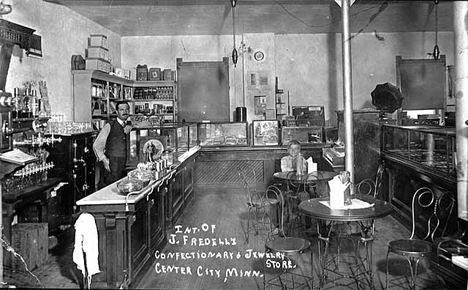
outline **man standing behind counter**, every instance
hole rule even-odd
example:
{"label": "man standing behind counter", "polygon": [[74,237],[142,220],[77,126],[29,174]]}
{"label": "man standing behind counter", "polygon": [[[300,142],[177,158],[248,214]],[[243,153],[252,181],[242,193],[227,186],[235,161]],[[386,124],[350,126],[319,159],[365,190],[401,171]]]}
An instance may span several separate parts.
{"label": "man standing behind counter", "polygon": [[126,102],[119,102],[117,105],[117,118],[108,122],[102,129],[98,135],[93,145],[93,149],[99,161],[102,161],[104,168],[103,176],[100,179],[100,187],[106,186],[126,176],[125,168],[127,153],[126,136],[131,131],[132,127],[127,121],[129,114],[129,104]]}

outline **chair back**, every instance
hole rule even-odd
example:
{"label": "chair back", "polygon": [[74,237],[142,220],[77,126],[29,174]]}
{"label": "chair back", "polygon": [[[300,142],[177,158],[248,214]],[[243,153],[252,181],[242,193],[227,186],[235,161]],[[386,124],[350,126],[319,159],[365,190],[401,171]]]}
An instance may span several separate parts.
{"label": "chair back", "polygon": [[302,180],[297,180],[297,175],[295,171],[290,171],[292,172],[288,172],[287,176],[288,188],[290,190],[297,193],[300,189],[303,182]]}
{"label": "chair back", "polygon": [[323,197],[327,194],[327,190],[320,187],[320,189],[318,185],[324,182],[324,177],[323,173],[319,171],[308,173],[304,179],[304,188],[306,188],[307,183],[312,186],[317,197]]}
{"label": "chair back", "polygon": [[[442,192],[436,195],[433,190],[427,187],[422,187],[415,192],[412,201],[412,231],[410,239],[416,239],[417,230],[421,239],[433,242],[435,238],[444,236],[449,221],[453,211],[455,200],[453,196],[450,192]],[[425,225],[419,222],[421,217],[427,218]]]}
{"label": "chair back", "polygon": [[[269,186],[268,186],[265,192],[265,199],[268,200],[275,200],[279,201],[278,210],[278,217],[279,229],[282,233],[286,232],[284,230],[285,215],[284,213],[285,207],[285,203],[284,199],[283,192],[280,188],[275,185],[271,185]],[[268,239],[271,238],[269,235]]]}
{"label": "chair back", "polygon": [[244,193],[249,203],[253,202],[252,201],[251,186],[247,177],[245,170],[241,168],[238,168],[237,173],[238,171],[238,175],[241,181],[242,186],[244,189]]}
{"label": "chair back", "polygon": [[364,194],[368,195],[372,194],[375,199],[379,196],[381,185],[382,187],[383,175],[384,173],[386,168],[384,163],[382,160],[382,162],[379,166],[377,171],[375,181],[371,179],[364,179],[357,184],[355,188],[356,188],[356,192],[360,194]]}

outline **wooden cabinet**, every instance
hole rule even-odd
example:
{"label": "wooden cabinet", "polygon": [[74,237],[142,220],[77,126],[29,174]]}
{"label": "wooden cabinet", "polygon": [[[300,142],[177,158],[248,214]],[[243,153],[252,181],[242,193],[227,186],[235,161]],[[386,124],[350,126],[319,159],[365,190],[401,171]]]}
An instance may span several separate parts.
{"label": "wooden cabinet", "polygon": [[[59,231],[59,226],[61,225],[60,212],[60,199],[67,195],[65,188],[55,189],[62,180],[58,178],[49,178],[48,180],[25,188],[18,192],[13,192],[7,193],[2,187],[2,209],[3,233],[7,241],[12,241],[12,224],[15,219],[19,223],[48,223],[48,235]],[[4,249],[4,265],[11,266],[11,261],[16,258]]]}
{"label": "wooden cabinet", "polygon": [[155,188],[144,197],[134,203],[124,204],[80,204],[81,211],[91,213],[95,218],[98,231],[99,247],[99,264],[102,272],[93,276],[93,285],[97,288],[115,288],[128,286],[137,282],[147,271],[151,265],[156,249],[162,250],[166,242],[164,201],[167,190],[166,186]]}
{"label": "wooden cabinet", "polygon": [[91,132],[70,134],[54,134],[55,139],[61,137],[62,141],[53,143],[45,147],[50,153],[48,160],[53,162],[55,166],[48,174],[52,177],[58,177],[69,183],[70,193],[62,198],[62,213],[66,219],[70,220],[72,214],[76,212],[76,201],[86,196],[95,191],[95,170],[96,158],[94,154],[92,146],[97,134],[96,130]]}

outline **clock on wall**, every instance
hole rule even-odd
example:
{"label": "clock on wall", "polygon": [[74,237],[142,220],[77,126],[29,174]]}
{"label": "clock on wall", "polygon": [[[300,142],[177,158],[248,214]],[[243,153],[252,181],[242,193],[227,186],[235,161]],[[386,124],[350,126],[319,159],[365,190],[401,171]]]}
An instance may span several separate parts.
{"label": "clock on wall", "polygon": [[259,50],[258,52],[257,50],[254,54],[254,59],[257,61],[263,61],[265,57],[265,56],[264,52]]}

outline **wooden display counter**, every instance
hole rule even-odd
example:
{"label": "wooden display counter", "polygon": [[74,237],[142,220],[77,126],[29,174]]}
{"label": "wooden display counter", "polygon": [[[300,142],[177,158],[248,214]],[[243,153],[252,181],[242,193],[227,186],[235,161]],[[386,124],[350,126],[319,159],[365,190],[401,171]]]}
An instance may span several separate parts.
{"label": "wooden display counter", "polygon": [[[394,216],[405,226],[410,230],[412,226],[412,212],[411,205],[414,194],[420,187],[430,187],[438,196],[442,192],[450,192],[457,201],[457,182],[455,168],[455,130],[451,128],[424,126],[410,126],[382,125],[381,160],[385,165],[386,169],[381,194],[389,200],[394,208]],[[448,285],[457,289],[466,287],[466,272],[446,261],[435,257],[431,261],[432,268],[440,274]],[[466,223],[457,217],[457,204],[452,212],[440,207],[439,215],[450,215],[445,236],[453,235],[466,230]],[[417,215],[417,232],[428,220],[433,212],[426,210],[421,210]]]}
{"label": "wooden display counter", "polygon": [[[195,164],[194,179],[194,185],[196,190],[204,190],[224,188],[239,188],[242,184],[237,172],[237,168],[243,168],[248,165],[255,169],[258,188],[265,188],[274,182],[273,173],[281,171],[281,158],[287,155],[287,146],[236,147],[203,147],[200,151]],[[323,168],[322,159],[322,148],[330,147],[330,144],[313,144],[311,145],[302,145],[301,152],[306,159],[312,157],[319,169]]]}
{"label": "wooden display counter", "polygon": [[[173,207],[173,193],[177,191],[173,181],[180,182],[177,176],[184,176],[197,154],[198,149],[188,152],[179,158],[179,164],[174,170],[159,181],[153,181],[136,195],[124,196],[117,193],[117,182],[110,185],[78,201],[77,204],[80,208],[80,212],[87,212],[92,214],[95,219],[98,232],[99,250],[99,265],[102,272],[92,277],[92,286],[98,288],[113,288],[130,285],[144,275],[153,261],[155,251],[163,249],[166,242],[165,226],[168,218],[172,221]],[[191,191],[185,190],[182,195],[187,202],[191,196]],[[186,189],[188,185],[184,184],[182,188]],[[184,182],[188,182],[185,177]],[[166,211],[170,213],[170,218]],[[181,211],[182,207],[177,212]]]}

